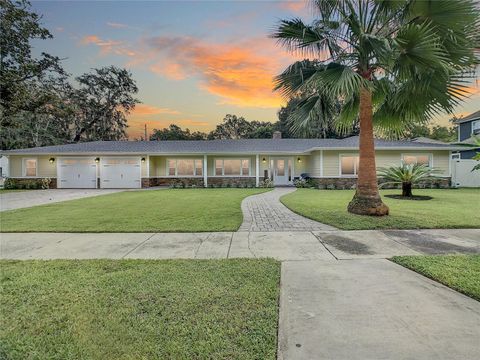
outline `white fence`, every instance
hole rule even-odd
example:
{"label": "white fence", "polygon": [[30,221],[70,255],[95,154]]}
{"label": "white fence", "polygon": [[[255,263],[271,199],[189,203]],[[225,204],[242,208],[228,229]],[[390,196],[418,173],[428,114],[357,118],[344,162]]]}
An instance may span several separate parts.
{"label": "white fence", "polygon": [[472,172],[473,167],[479,164],[479,161],[474,160],[470,160],[462,159],[464,160],[456,159],[451,159],[452,181],[452,186],[457,187],[480,187],[480,170],[474,171]]}

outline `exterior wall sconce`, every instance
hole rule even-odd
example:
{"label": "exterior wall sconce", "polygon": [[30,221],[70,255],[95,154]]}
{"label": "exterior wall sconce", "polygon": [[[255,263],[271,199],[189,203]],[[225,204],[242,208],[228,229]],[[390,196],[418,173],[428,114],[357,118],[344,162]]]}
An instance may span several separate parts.
{"label": "exterior wall sconce", "polygon": [[142,157],[141,160],[142,163],[145,163],[146,160],[145,157]]}
{"label": "exterior wall sconce", "polygon": [[95,159],[95,163],[99,163],[100,162],[100,158],[98,157],[96,158]]}
{"label": "exterior wall sconce", "polygon": [[298,161],[299,163],[303,161],[302,160],[299,156],[297,159],[297,163]]}
{"label": "exterior wall sconce", "polygon": [[52,164],[55,162],[55,158],[51,157],[50,159],[49,157],[49,163]]}
{"label": "exterior wall sconce", "polygon": [[266,159],[264,156],[262,159],[262,163],[266,163]]}

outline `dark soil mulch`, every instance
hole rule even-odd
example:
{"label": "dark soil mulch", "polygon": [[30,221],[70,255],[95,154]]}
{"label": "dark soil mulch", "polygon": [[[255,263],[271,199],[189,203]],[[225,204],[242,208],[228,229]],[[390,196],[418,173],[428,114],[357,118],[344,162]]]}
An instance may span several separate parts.
{"label": "dark soil mulch", "polygon": [[411,197],[405,197],[401,195],[393,195],[387,194],[389,195],[383,195],[386,197],[401,200],[416,200],[421,201],[426,200],[430,200],[433,198],[430,196],[414,195]]}

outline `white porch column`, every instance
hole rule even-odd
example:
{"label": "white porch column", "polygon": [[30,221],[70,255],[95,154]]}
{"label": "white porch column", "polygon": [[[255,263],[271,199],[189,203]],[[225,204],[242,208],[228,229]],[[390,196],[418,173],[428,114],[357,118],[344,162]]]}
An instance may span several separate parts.
{"label": "white porch column", "polygon": [[204,187],[206,188],[208,185],[208,170],[207,155],[204,155],[203,162],[203,169]]}
{"label": "white porch column", "polygon": [[260,169],[259,160],[259,154],[256,154],[256,174],[255,172],[256,178],[256,187],[260,186],[259,185],[259,173]]}
{"label": "white porch column", "polygon": [[320,150],[320,177],[323,177],[323,172],[324,174],[323,167],[323,150]]}
{"label": "white porch column", "polygon": [[150,166],[149,155],[147,155],[146,158],[147,175],[147,178],[150,178]]}

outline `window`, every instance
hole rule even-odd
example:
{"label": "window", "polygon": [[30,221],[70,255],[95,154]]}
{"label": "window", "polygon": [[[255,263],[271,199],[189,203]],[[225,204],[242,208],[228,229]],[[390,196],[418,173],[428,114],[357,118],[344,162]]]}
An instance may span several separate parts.
{"label": "window", "polygon": [[480,120],[477,120],[472,122],[472,135],[476,135],[480,134]]}
{"label": "window", "polygon": [[246,159],[215,159],[215,176],[250,176],[250,160]]}
{"label": "window", "polygon": [[203,172],[203,160],[199,159],[167,159],[168,171],[168,176],[202,176]]}
{"label": "window", "polygon": [[24,176],[30,177],[34,177],[37,176],[37,160],[35,159],[24,159],[24,163],[23,161],[24,167]]}
{"label": "window", "polygon": [[402,163],[405,164],[414,164],[430,166],[430,155],[428,154],[420,154],[416,155],[412,154],[407,154],[409,155],[403,155],[402,158]]}
{"label": "window", "polygon": [[344,176],[356,176],[358,173],[359,162],[359,158],[358,155],[342,155],[341,158],[341,175]]}

